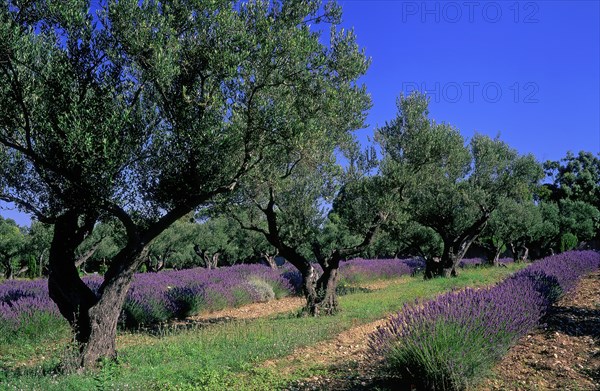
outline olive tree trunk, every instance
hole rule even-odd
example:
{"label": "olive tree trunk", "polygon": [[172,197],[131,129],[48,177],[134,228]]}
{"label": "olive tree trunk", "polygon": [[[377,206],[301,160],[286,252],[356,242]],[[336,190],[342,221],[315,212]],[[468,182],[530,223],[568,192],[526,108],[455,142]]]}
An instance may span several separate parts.
{"label": "olive tree trunk", "polygon": [[276,257],[278,256],[279,252],[277,249],[273,254],[271,254],[265,251],[266,252],[261,252],[261,256],[265,261],[270,268],[276,270],[277,268]]}
{"label": "olive tree trunk", "polygon": [[337,295],[338,269],[339,261],[337,264],[324,267],[324,272],[319,276],[318,271],[308,262],[304,262],[300,267],[296,266],[302,275],[303,281],[302,289],[306,300],[305,314],[310,316],[331,315],[336,313],[339,309],[339,305]]}
{"label": "olive tree trunk", "polygon": [[105,274],[103,282],[97,292],[89,288],[80,277],[76,265],[76,249],[93,227],[95,219],[91,219],[80,227],[80,217],[77,213],[67,212],[56,221],[49,254],[49,272],[48,287],[50,297],[57,305],[60,312],[70,324],[74,332],[75,340],[78,344],[80,352],[76,365],[81,369],[94,367],[100,358],[116,358],[116,348],[115,344],[118,318],[135,271],[139,267],[146,255],[147,249],[141,242],[130,244],[120,251],[112,261],[111,266]]}
{"label": "olive tree trunk", "polygon": [[457,269],[460,262],[464,257],[469,248],[478,235],[471,235],[473,236],[458,238],[450,241],[445,239],[442,256],[439,262],[435,262],[434,260],[426,260],[425,279],[430,279],[434,277],[456,277],[458,274]]}

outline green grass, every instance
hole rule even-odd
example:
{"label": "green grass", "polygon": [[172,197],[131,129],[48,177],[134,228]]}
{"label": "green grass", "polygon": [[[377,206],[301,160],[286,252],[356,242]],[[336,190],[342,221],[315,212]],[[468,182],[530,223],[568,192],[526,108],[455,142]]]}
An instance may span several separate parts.
{"label": "green grass", "polygon": [[[50,358],[40,359],[34,352],[26,351],[40,361],[36,364],[24,367],[4,364],[0,376],[0,390],[26,389],[31,390],[165,390],[276,389],[297,378],[313,375],[317,371],[327,370],[312,364],[309,358],[284,375],[276,368],[257,368],[261,362],[290,354],[295,348],[318,343],[354,326],[377,320],[401,308],[404,303],[412,301],[416,298],[429,298],[447,290],[469,286],[473,287],[491,284],[503,278],[521,266],[517,265],[506,268],[487,268],[475,270],[465,270],[458,278],[424,281],[419,278],[406,277],[404,282],[370,293],[355,293],[340,297],[342,311],[334,317],[310,318],[300,318],[290,315],[282,315],[250,321],[242,321],[183,331],[166,331],[160,336],[150,336],[142,333],[125,335],[121,340],[126,340],[126,346],[119,350],[119,363],[106,363],[98,372],[79,375],[53,375],[53,370],[61,359],[65,359],[64,354],[52,353]],[[12,355],[20,356],[18,347],[11,347]]]}

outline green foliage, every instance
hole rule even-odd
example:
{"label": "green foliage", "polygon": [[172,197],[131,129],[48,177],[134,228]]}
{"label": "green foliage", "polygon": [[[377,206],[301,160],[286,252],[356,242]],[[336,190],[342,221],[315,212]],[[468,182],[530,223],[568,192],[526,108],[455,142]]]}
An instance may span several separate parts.
{"label": "green foliage", "polygon": [[48,265],[49,249],[52,238],[52,226],[36,221],[32,221],[30,226],[26,230],[26,244],[23,248],[23,256],[29,260],[29,268],[28,277],[32,278],[44,275]]}
{"label": "green foliage", "polygon": [[570,152],[567,153],[566,157],[558,161],[548,161],[543,165],[547,175],[555,181],[549,188],[550,192],[549,196],[555,203],[562,199],[585,202],[600,209],[600,158],[594,155],[590,152],[581,151],[576,155]]}
{"label": "green foliage", "polygon": [[[489,371],[498,358],[498,352],[490,355],[490,350],[494,351],[496,349],[489,346],[489,336],[485,335],[485,326],[461,325],[455,322],[437,321],[433,327],[433,333],[431,329],[411,330],[411,338],[406,338],[393,348],[386,357],[385,365],[391,368],[399,369],[401,373],[405,368],[410,371],[409,376],[404,372],[403,375],[414,379],[418,379],[425,384],[441,386],[441,389],[445,389],[444,385],[450,385],[447,389],[454,389],[458,390],[469,389],[480,381]],[[502,344],[503,337],[497,334],[495,343]],[[417,341],[427,341],[425,350],[424,344]],[[510,342],[510,335],[504,339]],[[400,375],[395,370],[393,375]],[[455,363],[454,367],[448,363]]]}
{"label": "green foliage", "polygon": [[19,319],[18,327],[14,327],[8,322],[0,322],[0,346],[7,346],[12,345],[16,346],[21,345],[25,347],[30,347],[35,351],[35,345],[43,342],[56,340],[61,338],[68,337],[69,326],[65,320],[57,317],[55,314],[41,311],[31,311],[23,314]]}
{"label": "green foliage", "polygon": [[492,255],[499,254],[505,251],[509,243],[527,245],[539,239],[541,232],[536,233],[535,227],[542,224],[542,218],[540,207],[535,205],[531,200],[527,200],[519,202],[512,199],[504,199],[492,213],[488,223],[478,240],[481,244],[490,249]]}
{"label": "green foliage", "polygon": [[577,236],[571,233],[567,232],[567,233],[563,234],[560,239],[560,251],[563,252],[568,251],[573,249],[578,245],[579,241]]}
{"label": "green foliage", "polygon": [[5,219],[0,216],[0,268],[3,272],[5,278],[10,279],[14,278],[22,266],[27,265],[27,259],[23,257],[23,250],[26,243],[26,238],[22,229],[18,226],[14,220],[10,219]]}
{"label": "green foliage", "polygon": [[198,221],[195,225],[190,243],[197,248],[196,254],[204,259],[199,260],[205,264],[203,266],[208,267],[208,263],[212,257],[216,255],[221,265],[234,265],[240,261],[250,258],[255,255],[252,246],[246,247],[243,242],[245,238],[241,237],[239,224],[233,219],[226,215],[217,215],[206,219]]}
{"label": "green foliage", "polygon": [[[340,8],[333,3],[323,7],[320,0],[296,1],[248,1],[211,0],[162,2],[127,0],[109,0],[91,8],[88,2],[6,1],[0,7],[0,200],[11,202],[46,223],[59,223],[53,237],[69,244],[52,251],[50,279],[58,294],[52,296],[67,307],[82,308],[79,298],[93,296],[71,271],[71,263],[88,252],[74,254],[96,223],[117,220],[126,236],[116,254],[105,257],[106,277],[99,292],[106,300],[88,300],[87,305],[119,305],[118,294],[110,295],[140,267],[153,241],[174,222],[221,196],[226,197],[253,171],[281,173],[282,167],[304,158],[326,167],[332,154],[311,153],[323,145],[329,151],[344,147],[351,139],[350,132],[362,126],[370,103],[365,88],[356,82],[367,70],[369,61],[357,44],[354,32],[334,27],[340,20]],[[331,25],[329,40],[321,38],[323,24]],[[115,321],[98,315],[96,321]],[[165,254],[158,241],[155,250]]]}
{"label": "green foliage", "polygon": [[540,249],[543,254],[552,251],[563,251],[562,237],[565,235],[569,236],[568,244],[573,240],[571,235],[574,235],[578,241],[587,241],[594,238],[600,228],[600,213],[593,205],[580,201],[575,201],[568,199],[562,199],[557,202],[540,202],[537,207],[541,216],[541,220],[538,220],[530,229],[529,236],[531,237],[533,246]]}
{"label": "green foliage", "polygon": [[541,178],[543,172],[532,155],[521,156],[504,142],[477,133],[467,145],[457,129],[445,123],[438,123],[428,118],[428,99],[423,95],[416,93],[408,96],[401,96],[398,102],[398,113],[396,119],[377,131],[384,154],[382,171],[386,178],[398,187],[408,186],[405,197],[412,220],[435,231],[441,238],[444,244],[442,263],[445,268],[452,268],[456,258],[460,259],[462,253],[481,232],[494,210],[505,200],[525,201],[531,197],[531,191]]}
{"label": "green foliage", "polygon": [[578,237],[580,241],[587,241],[593,239],[597,234],[600,229],[600,211],[591,204],[581,201],[573,201],[569,199],[564,199],[559,201],[560,217],[560,226],[561,232],[570,233]]}
{"label": "green foliage", "polygon": [[443,248],[443,244],[439,235],[432,229],[419,224],[411,220],[405,221],[402,219],[393,219],[383,226],[382,230],[376,238],[366,254],[367,257],[372,258],[379,256],[389,258],[400,257],[419,256],[423,257],[430,256],[441,256]]}
{"label": "green foliage", "polygon": [[548,247],[562,251],[564,247],[562,237],[567,234],[573,234],[581,241],[585,242],[597,237],[600,230],[600,158],[589,152],[580,151],[578,155],[568,152],[565,158],[558,161],[548,161],[543,165],[548,177],[553,182],[544,185],[538,192],[538,198],[548,203],[553,203],[558,207],[559,213],[557,226],[558,230]]}

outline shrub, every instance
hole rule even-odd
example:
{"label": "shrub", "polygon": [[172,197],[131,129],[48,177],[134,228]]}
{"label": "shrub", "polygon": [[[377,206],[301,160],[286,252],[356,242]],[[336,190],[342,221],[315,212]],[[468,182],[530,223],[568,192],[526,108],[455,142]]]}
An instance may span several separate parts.
{"label": "shrub", "polygon": [[474,267],[483,265],[486,263],[484,259],[480,258],[464,258],[459,262],[458,266],[462,268]]}
{"label": "shrub", "polygon": [[561,236],[560,243],[560,250],[561,252],[565,252],[573,249],[577,246],[578,242],[578,237],[571,233],[566,233]]}
{"label": "shrub", "polygon": [[198,284],[191,284],[184,286],[174,287],[167,292],[167,296],[173,310],[174,317],[181,319],[198,314],[206,307],[204,291],[203,287]]}
{"label": "shrub", "polygon": [[36,341],[68,329],[67,323],[60,314],[57,307],[48,294],[46,280],[27,281],[23,280],[10,280],[0,284],[0,342],[6,342],[16,339],[24,338],[29,341]]}
{"label": "shrub", "polygon": [[[386,259],[359,259],[361,258],[345,262],[341,262],[339,270],[341,276],[340,281],[349,284],[353,284],[381,279],[398,277],[411,274],[413,270],[414,266],[411,267],[407,262],[412,260]],[[415,265],[417,262],[413,260],[412,264]]]}
{"label": "shrub", "polygon": [[258,278],[253,278],[248,281],[249,287],[252,293],[255,301],[262,302],[267,302],[275,299],[276,297],[273,287],[270,284],[263,280]]}

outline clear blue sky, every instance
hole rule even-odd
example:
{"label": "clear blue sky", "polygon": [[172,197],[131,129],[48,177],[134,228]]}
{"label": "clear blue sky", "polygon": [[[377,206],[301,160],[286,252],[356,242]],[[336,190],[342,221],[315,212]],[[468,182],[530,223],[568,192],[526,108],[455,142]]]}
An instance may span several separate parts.
{"label": "clear blue sky", "polygon": [[[355,29],[358,41],[372,59],[372,66],[363,80],[372,96],[373,106],[368,118],[369,128],[359,131],[359,137],[364,143],[376,127],[395,117],[396,99],[400,93],[417,89],[427,91],[431,98],[431,116],[437,120],[452,123],[468,138],[476,131],[493,136],[500,134],[501,138],[522,153],[533,153],[540,161],[561,159],[569,151],[585,150],[600,153],[600,7],[598,1],[447,1],[340,0],[343,10],[343,27]],[[0,215],[17,219],[19,224],[28,224],[29,218],[14,211],[1,210]]]}
{"label": "clear blue sky", "polygon": [[341,0],[344,28],[354,27],[358,41],[372,59],[372,66],[363,81],[372,95],[373,105],[369,118],[370,128],[360,132],[361,138],[371,135],[375,126],[382,125],[395,115],[397,95],[416,89],[427,91],[431,98],[430,115],[438,121],[448,122],[460,129],[463,135],[470,137],[475,131],[493,136],[500,134],[501,138],[522,153],[533,153],[540,161],[561,159],[568,150],[600,152],[600,9],[598,1],[399,1]]}

